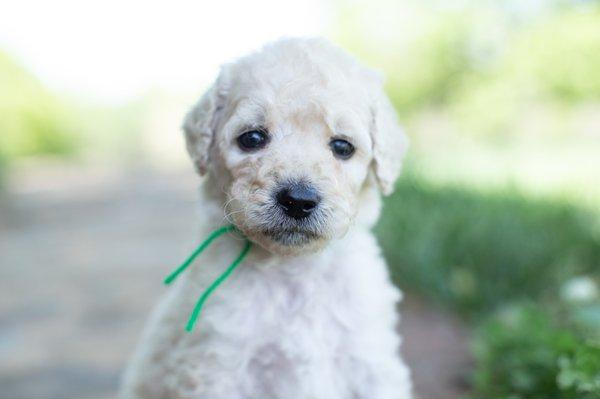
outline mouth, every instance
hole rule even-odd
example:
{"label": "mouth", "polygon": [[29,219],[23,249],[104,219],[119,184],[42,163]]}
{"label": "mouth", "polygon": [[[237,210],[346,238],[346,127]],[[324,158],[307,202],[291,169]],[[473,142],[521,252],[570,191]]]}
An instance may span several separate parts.
{"label": "mouth", "polygon": [[287,246],[297,246],[295,247],[306,245],[313,241],[317,240],[321,237],[314,232],[305,230],[293,229],[278,229],[276,230],[272,229],[261,232],[266,236],[272,240],[282,245]]}

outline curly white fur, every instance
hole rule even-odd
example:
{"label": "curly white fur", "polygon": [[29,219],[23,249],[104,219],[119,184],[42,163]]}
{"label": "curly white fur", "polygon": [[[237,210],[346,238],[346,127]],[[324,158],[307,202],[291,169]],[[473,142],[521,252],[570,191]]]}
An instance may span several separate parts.
{"label": "curly white fur", "polygon": [[[208,175],[200,191],[204,234],[230,220],[256,244],[244,262],[208,301],[194,332],[187,334],[183,328],[199,294],[225,269],[241,249],[244,241],[232,234],[215,243],[164,297],[152,316],[123,382],[122,399],[410,399],[411,387],[408,370],[398,355],[400,340],[395,331],[399,291],[391,283],[379,249],[370,231],[379,214],[381,193],[391,193],[407,141],[397,122],[392,108],[383,93],[380,79],[345,53],[320,39],[284,39],[223,67],[219,78],[187,116],[184,125],[188,150],[199,173]],[[322,193],[321,216],[312,227],[316,237],[300,245],[286,245],[263,233],[274,188],[286,179],[307,179]],[[259,127],[267,130],[272,138],[264,150],[249,153],[239,150],[235,139],[242,131]],[[335,159],[327,143],[337,136],[352,142],[357,151],[350,160]]]}

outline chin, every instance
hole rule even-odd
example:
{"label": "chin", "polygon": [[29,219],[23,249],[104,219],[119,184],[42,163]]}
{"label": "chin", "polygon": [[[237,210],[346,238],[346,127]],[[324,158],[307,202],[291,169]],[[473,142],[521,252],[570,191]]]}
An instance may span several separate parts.
{"label": "chin", "polygon": [[319,252],[321,250],[326,247],[330,240],[327,236],[318,234],[312,231],[288,230],[264,230],[238,227],[251,241],[271,253],[282,256],[297,256]]}

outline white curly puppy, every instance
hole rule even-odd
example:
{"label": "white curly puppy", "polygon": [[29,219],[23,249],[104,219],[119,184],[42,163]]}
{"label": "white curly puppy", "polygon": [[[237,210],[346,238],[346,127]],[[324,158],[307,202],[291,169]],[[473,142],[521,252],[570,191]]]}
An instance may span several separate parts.
{"label": "white curly puppy", "polygon": [[122,398],[131,399],[411,399],[410,373],[398,355],[400,340],[395,331],[400,293],[391,283],[379,249],[371,231],[380,211],[380,192],[391,193],[407,142],[376,74],[363,67],[343,51],[320,39],[283,39],[221,68],[220,77],[185,118],[184,127],[188,150],[199,173],[207,176],[201,190],[201,210],[205,235],[230,221],[255,244],[244,262],[208,300],[194,332],[186,333],[183,328],[200,294],[238,255],[245,242],[233,233],[218,240],[163,298],[153,315],[124,379]]}

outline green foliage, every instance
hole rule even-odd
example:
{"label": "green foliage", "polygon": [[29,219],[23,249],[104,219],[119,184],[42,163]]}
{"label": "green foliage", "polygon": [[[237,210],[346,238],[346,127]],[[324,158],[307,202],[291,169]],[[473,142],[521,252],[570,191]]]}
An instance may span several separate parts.
{"label": "green foliage", "polygon": [[576,339],[572,334],[555,328],[546,314],[534,307],[513,307],[507,309],[484,324],[477,333],[473,352],[478,365],[474,378],[474,386],[477,397],[490,399],[511,398],[545,399],[549,397],[556,398],[575,398],[570,395],[556,396],[558,389],[557,376],[559,372],[558,358],[573,349]]}
{"label": "green foliage", "polygon": [[536,83],[541,92],[541,96],[571,103],[583,101],[596,101],[600,99],[600,9],[585,11],[573,10],[555,14],[535,25],[514,39],[513,51],[506,56],[511,64],[511,73],[524,75],[522,79]]}
{"label": "green foliage", "polygon": [[506,41],[498,46],[502,48],[496,52],[502,54],[482,68],[471,67],[472,72],[466,75],[462,84],[448,103],[448,108],[453,111],[456,121],[463,130],[478,134],[519,134],[518,122],[530,120],[533,111],[550,119],[555,115],[557,104],[568,109],[585,102],[594,102],[600,100],[600,9],[573,10],[568,9],[519,28],[509,28]]}
{"label": "green foliage", "polygon": [[439,2],[397,2],[382,0],[342,6],[335,32],[336,39],[367,62],[383,71],[387,79],[387,92],[405,120],[418,116],[432,109],[448,111],[452,123],[462,132],[477,135],[517,135],[531,128],[532,110],[546,117],[552,126],[557,105],[569,109],[586,102],[597,102],[600,98],[600,8],[592,4],[585,6],[558,1],[546,4],[540,11],[528,16],[517,15],[511,6],[498,2],[465,2],[460,6],[441,8]]}
{"label": "green foliage", "polygon": [[[600,396],[600,348],[595,342],[600,342],[600,304],[594,294],[581,284],[600,277],[600,237],[598,229],[598,214],[557,200],[527,198],[512,190],[484,193],[463,188],[430,184],[409,174],[399,182],[396,192],[386,200],[381,221],[376,230],[395,279],[399,285],[459,311],[470,318],[477,327],[472,351],[476,362],[473,378],[473,399],[592,399]],[[571,290],[573,303],[563,304],[565,281],[580,280]],[[590,278],[569,280],[582,274]],[[579,303],[586,296],[593,299]],[[506,302],[520,305],[505,306]]]}
{"label": "green foliage", "polygon": [[[400,113],[405,115],[422,110],[427,107],[444,104],[451,98],[452,94],[470,72],[472,67],[469,53],[470,23],[473,17],[469,12],[449,13],[437,16],[418,7],[412,7],[407,3],[387,1],[360,4],[340,5],[340,16],[334,37],[347,48],[383,71],[386,78],[387,91]],[[364,20],[387,14],[388,18],[379,18],[378,25]],[[398,28],[399,24],[410,26],[410,29]],[[379,42],[379,46],[372,46],[373,42]]]}
{"label": "green foliage", "polygon": [[391,268],[393,276],[400,286],[417,292],[470,316],[482,315],[505,302],[530,298],[551,300],[556,298],[561,284],[571,276],[598,272],[600,261],[600,241],[597,229],[598,217],[592,213],[561,202],[528,199],[513,191],[483,193],[458,187],[434,186],[409,176],[400,181],[394,194],[386,200],[382,218],[376,230]]}
{"label": "green foliage", "polygon": [[471,70],[470,59],[468,50],[469,42],[469,31],[466,22],[467,18],[463,16],[452,15],[441,18],[430,24],[426,32],[413,43],[407,53],[399,57],[393,62],[385,64],[388,91],[391,99],[401,112],[432,106],[444,104],[452,97],[454,92]]}
{"label": "green foliage", "polygon": [[75,129],[72,121],[58,100],[42,87],[39,82],[5,54],[0,53],[0,116],[0,153],[2,157],[7,159],[23,156],[46,154],[64,155],[72,153],[75,149]]}
{"label": "green foliage", "polygon": [[478,364],[474,377],[474,393],[472,397],[490,399],[549,399],[588,399],[597,398],[600,393],[600,348],[592,345],[567,328],[556,323],[552,315],[538,306],[530,305],[509,306],[493,316],[477,330],[473,353]]}
{"label": "green foliage", "polygon": [[574,353],[570,356],[563,356],[559,361],[559,365],[560,371],[558,377],[558,382],[560,387],[565,390],[574,390],[582,396],[589,395],[600,396],[600,345],[596,345],[586,342],[575,349]]}
{"label": "green foliage", "polygon": [[569,310],[570,323],[589,338],[600,343],[600,301],[593,301],[590,303],[577,304],[577,306],[572,306]]}

